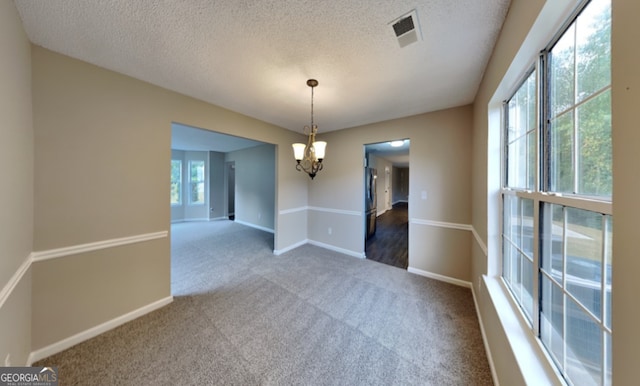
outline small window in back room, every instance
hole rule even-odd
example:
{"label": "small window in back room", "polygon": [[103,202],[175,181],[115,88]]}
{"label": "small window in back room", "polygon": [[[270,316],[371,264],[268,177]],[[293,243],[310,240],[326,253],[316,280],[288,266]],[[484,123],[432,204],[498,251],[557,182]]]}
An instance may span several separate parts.
{"label": "small window in back room", "polygon": [[205,161],[189,161],[189,204],[205,204]]}
{"label": "small window in back room", "polygon": [[182,160],[171,160],[171,188],[170,195],[171,205],[182,205]]}

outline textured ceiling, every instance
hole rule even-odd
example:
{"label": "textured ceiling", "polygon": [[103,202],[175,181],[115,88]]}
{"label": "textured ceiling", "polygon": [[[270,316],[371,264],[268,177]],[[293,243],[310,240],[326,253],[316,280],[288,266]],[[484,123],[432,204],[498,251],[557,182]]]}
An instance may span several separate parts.
{"label": "textured ceiling", "polygon": [[[49,0],[45,1],[15,0],[27,34],[34,44],[299,132],[310,119],[310,89],[305,85],[308,78],[317,78],[320,84],[315,90],[315,120],[321,131],[329,131],[472,103],[511,0],[358,0],[354,1],[334,0],[218,0]],[[402,49],[389,23],[413,10],[416,11],[422,39]]]}

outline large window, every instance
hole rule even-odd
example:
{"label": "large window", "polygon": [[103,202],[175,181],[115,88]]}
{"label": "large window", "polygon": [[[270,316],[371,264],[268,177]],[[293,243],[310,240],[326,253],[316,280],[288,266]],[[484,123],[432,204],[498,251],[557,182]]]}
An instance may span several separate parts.
{"label": "large window", "polygon": [[205,204],[205,161],[197,160],[189,161],[189,204]]}
{"label": "large window", "polygon": [[593,0],[548,52],[547,57],[548,66],[549,102],[547,117],[549,121],[549,168],[548,183],[550,191],[590,196],[611,196],[612,179],[611,168],[611,87],[610,54],[610,0]]}
{"label": "large window", "polygon": [[612,180],[610,48],[610,29],[611,23],[610,0],[593,0],[583,4],[569,24],[549,46],[542,51],[540,58],[505,105],[502,206],[503,210],[502,222],[503,278],[533,330],[568,383],[575,385],[611,385],[611,288],[613,220],[611,214]]}
{"label": "large window", "polygon": [[533,248],[534,212],[534,201],[532,197],[516,196],[515,191],[529,192],[534,189],[538,180],[536,164],[539,138],[539,132],[537,128],[536,71],[533,71],[506,105],[505,156],[505,186],[503,198],[503,275],[530,322],[534,315],[534,252]]}
{"label": "large window", "polygon": [[182,202],[182,160],[171,160],[171,188],[170,195],[171,205],[180,205]]}

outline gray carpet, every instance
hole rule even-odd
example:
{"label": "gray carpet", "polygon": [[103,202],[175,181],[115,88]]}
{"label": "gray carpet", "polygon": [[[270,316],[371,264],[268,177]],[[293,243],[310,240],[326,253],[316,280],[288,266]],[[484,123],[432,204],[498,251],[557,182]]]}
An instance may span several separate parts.
{"label": "gray carpet", "polygon": [[36,365],[58,365],[61,385],[80,384],[245,385],[491,385],[492,381],[470,290],[411,274],[401,269],[344,255],[313,246],[303,246],[280,256],[273,256],[273,235],[228,221],[172,225],[172,289],[175,300],[170,305],[42,361]]}

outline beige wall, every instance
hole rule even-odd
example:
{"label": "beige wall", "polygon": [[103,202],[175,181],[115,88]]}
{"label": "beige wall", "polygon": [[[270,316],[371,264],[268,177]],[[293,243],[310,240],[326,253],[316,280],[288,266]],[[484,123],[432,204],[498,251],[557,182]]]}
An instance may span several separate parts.
{"label": "beige wall", "polygon": [[0,365],[4,365],[8,353],[11,363],[19,365],[25,363],[31,347],[31,317],[30,313],[31,281],[31,273],[28,269],[19,282],[19,269],[27,260],[32,250],[33,208],[33,158],[34,154],[31,91],[31,46],[23,31],[19,17],[13,2],[0,0],[0,164],[3,165],[0,174],[1,183],[0,200],[2,206],[0,217]]}
{"label": "beige wall", "polygon": [[170,266],[168,262],[169,238],[115,247],[38,262],[33,265],[33,289],[32,312],[33,334],[32,343],[33,349],[41,349],[147,305],[170,296]]}
{"label": "beige wall", "polygon": [[[273,253],[280,254],[289,250],[306,242],[308,232],[307,227],[299,225],[308,223],[308,211],[303,207],[299,207],[295,209],[280,211],[276,218],[275,225],[278,230],[275,237],[279,239],[280,241],[281,248],[275,247]],[[286,221],[279,220],[281,219]]]}
{"label": "beige wall", "polygon": [[[278,177],[276,208],[285,209],[307,205],[307,181],[292,167],[290,144],[301,140],[301,135],[65,56],[34,46],[32,51],[35,142],[35,217],[34,250],[41,251],[169,230],[170,220],[169,192],[171,143],[171,121],[276,144],[275,171]],[[36,262],[32,292],[35,327],[32,349],[40,349],[70,335],[170,296],[170,259],[168,238]],[[298,229],[287,236],[286,242],[293,243],[306,239],[306,229]],[[294,217],[282,216],[277,225],[291,230]],[[48,274],[55,274],[56,280],[46,278]],[[280,242],[276,231],[276,249]]]}
{"label": "beige wall", "polygon": [[614,237],[613,244],[614,267],[613,272],[613,360],[613,383],[617,385],[637,384],[640,372],[637,361],[640,356],[640,310],[638,298],[640,291],[640,261],[638,254],[640,207],[638,200],[640,196],[640,180],[638,169],[640,162],[640,127],[638,113],[640,106],[640,51],[638,43],[640,36],[640,2],[629,0],[613,0],[612,28],[612,91],[613,173],[614,177],[613,198]]}
{"label": "beige wall", "polygon": [[[451,223],[465,225],[471,224],[471,136],[472,114],[471,105],[322,134],[322,139],[328,142],[325,168],[309,185],[309,206],[349,212],[341,213],[313,211],[309,213],[309,238],[360,254],[364,252],[364,172],[363,167],[364,145],[399,138],[411,139],[409,189],[409,217],[414,220],[410,225],[409,244],[409,267],[465,281],[471,281],[469,273],[470,256],[469,243],[472,232],[447,228],[434,223]],[[433,244],[425,243],[419,240],[434,237],[445,241]],[[423,190],[428,195],[426,200],[421,199]],[[415,222],[431,222],[429,227]],[[454,247],[453,243],[462,242],[462,246]],[[333,231],[330,236],[327,231],[330,226]]]}

